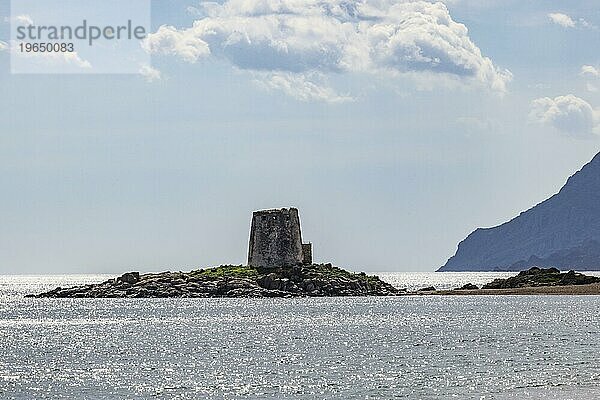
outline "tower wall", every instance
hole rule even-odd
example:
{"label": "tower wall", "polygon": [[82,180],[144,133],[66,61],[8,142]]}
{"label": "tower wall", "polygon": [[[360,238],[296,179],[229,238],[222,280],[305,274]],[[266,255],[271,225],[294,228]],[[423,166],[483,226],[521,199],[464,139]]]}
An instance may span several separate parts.
{"label": "tower wall", "polygon": [[303,252],[303,263],[304,265],[308,265],[312,264],[312,245],[313,244],[310,243],[306,244],[302,244]]}
{"label": "tower wall", "polygon": [[303,249],[299,216],[297,208],[281,209],[259,211],[253,212],[248,255],[248,265],[258,267],[277,267],[298,265],[304,263],[304,253]]}

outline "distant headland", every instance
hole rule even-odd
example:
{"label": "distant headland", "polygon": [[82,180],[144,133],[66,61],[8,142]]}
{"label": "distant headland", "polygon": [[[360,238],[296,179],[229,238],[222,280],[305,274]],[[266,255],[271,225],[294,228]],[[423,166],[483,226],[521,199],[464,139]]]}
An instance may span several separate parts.
{"label": "distant headland", "polygon": [[510,221],[495,227],[477,229],[459,244],[456,253],[437,271],[521,271],[534,266],[543,267],[555,267],[563,270],[574,269],[584,271],[600,270],[600,153],[570,178],[557,194],[516,217]]}

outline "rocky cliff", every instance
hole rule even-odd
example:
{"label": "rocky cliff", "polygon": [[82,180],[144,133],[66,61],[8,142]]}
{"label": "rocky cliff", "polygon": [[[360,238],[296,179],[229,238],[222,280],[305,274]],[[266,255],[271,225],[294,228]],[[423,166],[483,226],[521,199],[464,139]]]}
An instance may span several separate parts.
{"label": "rocky cliff", "polygon": [[553,266],[563,269],[600,270],[600,153],[578,172],[570,177],[559,193],[530,209],[508,222],[492,228],[481,228],[476,230],[460,243],[456,252],[439,271],[471,271],[522,270],[532,266],[548,267]]}

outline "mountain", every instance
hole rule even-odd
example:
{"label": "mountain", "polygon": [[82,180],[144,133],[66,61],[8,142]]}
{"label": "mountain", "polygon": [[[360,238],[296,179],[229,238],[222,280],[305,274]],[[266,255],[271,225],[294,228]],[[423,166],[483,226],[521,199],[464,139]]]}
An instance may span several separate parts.
{"label": "mountain", "polygon": [[600,270],[600,152],[579,171],[569,178],[566,183],[558,193],[506,223],[492,228],[478,228],[459,244],[457,251],[438,271],[473,271],[522,270],[533,266],[544,267],[555,266],[562,269]]}

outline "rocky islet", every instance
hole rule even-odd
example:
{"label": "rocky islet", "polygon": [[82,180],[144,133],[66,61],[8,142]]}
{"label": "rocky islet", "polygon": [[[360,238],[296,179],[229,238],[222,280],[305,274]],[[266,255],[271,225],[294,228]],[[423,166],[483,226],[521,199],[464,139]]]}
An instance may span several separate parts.
{"label": "rocky islet", "polygon": [[245,266],[223,266],[186,272],[166,272],[154,274],[140,274],[136,272],[130,272],[98,284],[92,284],[67,288],[57,288],[48,292],[29,297],[48,298],[156,298],[179,297],[226,297],[239,298],[284,297],[323,297],[346,296],[385,296],[396,295],[403,292],[375,276],[371,276],[364,273],[353,273],[329,264],[314,264],[307,266],[303,265],[275,268],[260,268]]}

